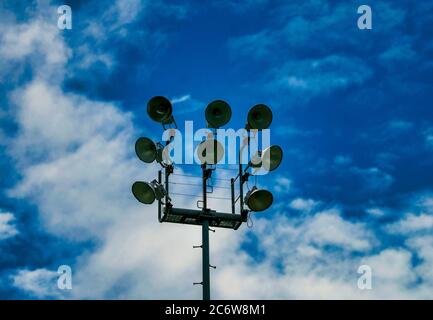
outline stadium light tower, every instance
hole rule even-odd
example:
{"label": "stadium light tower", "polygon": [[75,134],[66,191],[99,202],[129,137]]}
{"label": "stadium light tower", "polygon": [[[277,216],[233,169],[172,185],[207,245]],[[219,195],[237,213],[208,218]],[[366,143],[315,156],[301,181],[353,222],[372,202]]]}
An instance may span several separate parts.
{"label": "stadium light tower", "polygon": [[[167,145],[170,141],[155,142],[148,138],[141,137],[136,141],[135,150],[138,158],[145,163],[158,162],[164,170],[164,182],[162,169],[158,171],[158,179],[150,182],[137,181],[132,184],[132,193],[138,201],[144,204],[151,204],[158,200],[158,216],[159,222],[167,222],[183,224],[198,225],[202,227],[202,245],[193,247],[202,249],[202,282],[193,284],[201,284],[203,288],[203,300],[210,300],[210,268],[216,268],[209,263],[209,233],[210,227],[230,228],[236,230],[247,220],[250,212],[259,212],[267,209],[273,204],[273,196],[270,191],[253,187],[244,197],[243,188],[249,177],[256,174],[260,170],[273,171],[280,165],[283,155],[282,149],[278,146],[271,146],[262,151],[258,152],[244,168],[241,160],[244,149],[249,147],[250,141],[250,135],[246,138],[239,151],[239,171],[236,177],[230,179],[231,201],[232,213],[217,212],[208,207],[208,181],[211,177],[224,153],[224,147],[216,138],[217,129],[225,125],[230,121],[232,112],[228,103],[222,100],[215,100],[206,107],[205,116],[208,128],[212,130],[212,134],[197,147],[198,158],[200,159],[202,175],[202,186],[201,205],[198,210],[173,207],[172,201],[169,195],[169,176],[174,173],[174,164],[164,154],[163,142]],[[171,128],[178,128],[173,116],[173,106],[167,98],[161,96],[157,96],[150,99],[147,105],[147,113],[152,120],[160,123],[164,129]],[[258,132],[269,127],[272,121],[272,110],[264,104],[258,104],[249,110],[245,130]],[[239,195],[235,197],[235,183],[238,179],[239,183]],[[235,205],[239,200],[239,213],[236,213]]]}

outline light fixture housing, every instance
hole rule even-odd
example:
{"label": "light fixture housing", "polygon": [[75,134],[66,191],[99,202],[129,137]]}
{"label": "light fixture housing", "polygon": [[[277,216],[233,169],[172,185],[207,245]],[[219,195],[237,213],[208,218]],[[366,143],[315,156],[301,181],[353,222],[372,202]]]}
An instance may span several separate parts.
{"label": "light fixture housing", "polygon": [[282,161],[283,155],[283,151],[281,147],[277,145],[273,145],[262,151],[258,151],[252,158],[248,166],[254,169],[252,173],[253,175],[262,168],[266,171],[273,171],[278,168]]}
{"label": "light fixture housing", "polygon": [[263,104],[257,104],[250,109],[248,113],[247,122],[247,129],[254,129],[258,130],[267,129],[270,125],[272,121],[273,117],[273,115],[271,109],[267,106]]}
{"label": "light fixture housing", "polygon": [[223,126],[229,122],[231,118],[232,112],[230,107],[228,103],[222,100],[215,100],[208,105],[205,112],[205,115],[209,128],[218,128]]}
{"label": "light fixture housing", "polygon": [[135,146],[135,151],[138,158],[142,161],[146,163],[151,163],[156,160],[157,154],[157,147],[156,145],[151,139],[143,137],[141,137],[136,141]]}
{"label": "light fixture housing", "polygon": [[159,164],[163,161],[163,154],[164,147],[159,143],[154,143],[150,138],[140,137],[135,144],[135,150],[137,157],[141,160],[146,163],[151,163],[156,160]]}
{"label": "light fixture housing", "polygon": [[244,202],[248,207],[251,211],[258,212],[263,211],[267,209],[272,205],[273,201],[273,197],[272,193],[267,190],[263,189],[259,189],[255,186],[249,191],[248,191],[244,199]]}
{"label": "light fixture housing", "polygon": [[262,153],[261,157],[262,167],[267,171],[272,171],[278,168],[282,161],[283,155],[283,151],[281,147],[277,145],[272,145],[264,150]]}
{"label": "light fixture housing", "polygon": [[161,184],[156,180],[150,182],[136,181],[132,186],[132,192],[135,198],[140,202],[144,204],[152,204],[155,200],[160,200],[167,194],[165,189],[162,184]]}
{"label": "light fixture housing", "polygon": [[166,98],[162,96],[155,96],[148,101],[147,108],[147,112],[150,118],[155,121],[164,124],[169,124],[173,122],[172,113],[173,110],[171,102]]}

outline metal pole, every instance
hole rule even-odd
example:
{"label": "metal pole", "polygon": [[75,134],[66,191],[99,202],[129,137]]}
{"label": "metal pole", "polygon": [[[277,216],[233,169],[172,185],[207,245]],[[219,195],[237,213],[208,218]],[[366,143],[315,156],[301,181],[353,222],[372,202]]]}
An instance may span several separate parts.
{"label": "metal pole", "polygon": [[210,284],[209,249],[209,222],[206,218],[203,222],[202,227],[202,258],[203,290],[203,300],[210,300]]}
{"label": "metal pole", "polygon": [[[159,222],[162,222],[162,203],[161,199],[159,200],[158,201],[158,218]],[[162,181],[162,173],[160,169],[158,172],[158,181],[161,185]]]}
{"label": "metal pole", "polygon": [[[205,218],[202,223],[202,266],[203,296],[203,300],[210,300],[210,274],[209,251],[209,220]],[[207,172],[206,163],[202,165],[203,199],[203,211],[207,211],[207,179],[208,177]]]}
{"label": "metal pole", "polygon": [[167,205],[169,196],[169,176],[171,172],[171,167],[166,167],[165,170],[165,188],[166,192],[165,201],[165,205]]}
{"label": "metal pole", "polygon": [[[243,214],[244,208],[243,189],[243,185],[245,182],[243,173],[242,154],[243,150],[245,147],[249,148],[250,142],[250,133],[248,130],[248,135],[246,144],[242,145],[239,150],[239,174],[238,172],[239,178],[239,188],[240,188],[239,192],[240,196],[239,195],[240,205],[240,213]],[[248,148],[247,151],[248,153]]]}
{"label": "metal pole", "polygon": [[231,185],[231,206],[232,214],[235,214],[235,191],[234,180],[232,177],[230,181]]}
{"label": "metal pole", "polygon": [[239,178],[239,192],[240,208],[240,212],[242,215],[243,209],[243,182],[244,184],[243,177],[243,170],[241,154],[242,152],[242,148],[240,148],[239,153],[239,174],[238,172]]}
{"label": "metal pole", "polygon": [[203,202],[203,206],[202,210],[205,211],[207,210],[207,175],[206,164],[202,164],[202,187],[203,199],[202,197]]}

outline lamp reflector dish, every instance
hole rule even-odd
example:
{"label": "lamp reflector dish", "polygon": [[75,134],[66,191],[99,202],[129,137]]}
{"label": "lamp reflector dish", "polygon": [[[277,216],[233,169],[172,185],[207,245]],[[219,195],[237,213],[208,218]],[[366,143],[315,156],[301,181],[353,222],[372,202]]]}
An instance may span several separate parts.
{"label": "lamp reflector dish", "polygon": [[151,184],[146,182],[138,181],[132,185],[132,192],[136,199],[140,202],[146,204],[152,204],[155,200],[155,193]]}
{"label": "lamp reflector dish", "polygon": [[267,171],[272,171],[278,168],[282,161],[283,156],[283,152],[281,147],[276,145],[274,145],[265,149],[262,153],[262,164],[263,168]]}
{"label": "lamp reflector dish", "polygon": [[266,190],[262,189],[257,189],[257,187],[254,187],[246,194],[245,199],[245,203],[249,208],[252,211],[256,212],[263,211],[267,209],[272,205],[273,201],[273,197],[272,193]]}
{"label": "lamp reflector dish", "polygon": [[273,117],[271,109],[267,106],[263,104],[258,104],[251,108],[249,111],[247,119],[248,127],[250,129],[255,129],[260,130],[265,129],[269,127],[272,121]]}
{"label": "lamp reflector dish", "polygon": [[208,105],[205,112],[205,116],[209,127],[212,128],[218,128],[225,125],[230,121],[232,113],[231,109],[228,103],[222,100],[215,100]]}
{"label": "lamp reflector dish", "polygon": [[139,159],[146,163],[151,163],[156,159],[157,155],[157,149],[155,143],[151,140],[147,138],[141,137],[136,141],[135,146],[135,151]]}
{"label": "lamp reflector dish", "polygon": [[147,112],[150,118],[155,121],[163,124],[167,124],[172,122],[172,105],[170,101],[166,98],[162,96],[155,96],[148,101],[147,108]]}
{"label": "lamp reflector dish", "polygon": [[136,199],[140,202],[146,204],[152,204],[155,200],[155,199],[159,200],[163,198],[166,194],[166,190],[164,188],[156,179],[151,182],[145,182],[139,181],[135,182],[132,186],[132,192]]}

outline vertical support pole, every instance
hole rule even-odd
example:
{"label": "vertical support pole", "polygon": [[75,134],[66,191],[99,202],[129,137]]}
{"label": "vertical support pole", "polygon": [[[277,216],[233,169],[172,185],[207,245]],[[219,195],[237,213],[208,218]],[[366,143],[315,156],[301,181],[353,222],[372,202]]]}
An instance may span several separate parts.
{"label": "vertical support pole", "polygon": [[[158,218],[159,222],[162,222],[162,201],[160,200],[158,200]],[[161,185],[162,181],[162,173],[160,169],[158,172],[158,181]]]}
{"label": "vertical support pole", "polygon": [[244,202],[243,195],[243,182],[244,184],[243,177],[243,168],[241,155],[242,151],[242,148],[240,148],[239,155],[239,193],[240,211],[241,215],[243,211],[243,200]]}
{"label": "vertical support pole", "polygon": [[202,224],[202,267],[203,281],[203,300],[210,300],[210,274],[209,251],[209,220],[205,219]]}
{"label": "vertical support pole", "polygon": [[[202,245],[202,258],[203,280],[203,300],[210,300],[210,283],[209,260],[209,221],[205,218],[202,223],[201,229]],[[203,186],[203,211],[207,211],[207,181],[208,175],[206,167],[206,162],[200,167],[202,168]]]}
{"label": "vertical support pole", "polygon": [[231,178],[230,182],[231,184],[231,206],[232,214],[235,214],[235,193],[234,182],[234,178]]}
{"label": "vertical support pole", "polygon": [[205,163],[201,165],[202,169],[202,187],[203,199],[202,197],[203,203],[203,211],[206,211],[207,209],[207,172],[206,163]]}
{"label": "vertical support pole", "polygon": [[250,132],[248,129],[248,134],[246,142],[244,145],[240,146],[239,153],[239,174],[238,172],[239,180],[239,186],[240,190],[239,191],[240,209],[240,213],[243,214],[244,208],[243,189],[243,185],[245,182],[243,173],[242,154],[244,148],[247,148],[247,152],[249,152],[250,138]]}
{"label": "vertical support pole", "polygon": [[166,168],[165,166],[165,191],[166,189],[165,203],[167,206],[169,195],[169,175],[170,175],[172,171],[172,167],[171,166],[167,166]]}

